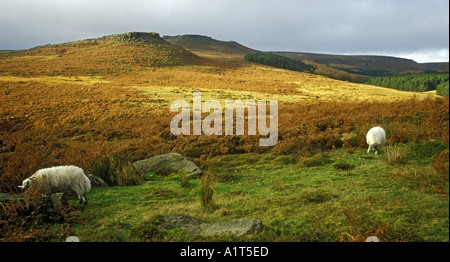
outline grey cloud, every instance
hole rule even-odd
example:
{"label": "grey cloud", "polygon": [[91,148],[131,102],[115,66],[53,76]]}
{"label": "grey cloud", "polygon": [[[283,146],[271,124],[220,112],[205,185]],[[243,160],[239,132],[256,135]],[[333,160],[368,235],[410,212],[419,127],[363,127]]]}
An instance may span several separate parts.
{"label": "grey cloud", "polygon": [[428,50],[432,53],[448,53],[449,39],[449,2],[445,0],[357,0],[333,1],[317,0],[313,1],[295,0],[225,0],[221,1],[201,0],[174,0],[156,1],[132,0],[128,1],[110,0],[97,1],[83,0],[61,1],[44,0],[40,1],[26,0],[9,1],[1,0],[2,6],[0,13],[0,49],[16,49],[29,48],[40,44],[65,42],[131,31],[154,31],[164,35],[187,34],[204,34],[220,40],[234,40],[255,49],[264,50],[296,51],[359,54],[406,54]]}

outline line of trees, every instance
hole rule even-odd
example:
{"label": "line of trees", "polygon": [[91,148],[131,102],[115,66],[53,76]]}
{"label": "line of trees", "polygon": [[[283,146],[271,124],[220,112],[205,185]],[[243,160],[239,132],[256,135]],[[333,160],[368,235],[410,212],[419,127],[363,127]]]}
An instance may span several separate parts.
{"label": "line of trees", "polygon": [[390,88],[401,90],[410,91],[422,92],[426,91],[437,90],[437,94],[443,95],[448,94],[449,78],[449,73],[434,73],[432,74],[424,73],[422,74],[400,75],[393,76],[389,76],[377,77],[369,78],[366,83],[368,84]]}
{"label": "line of trees", "polygon": [[306,64],[300,61],[295,60],[287,57],[277,55],[268,53],[259,52],[257,53],[253,53],[245,55],[245,60],[250,61],[279,68],[291,70],[295,71],[306,72],[312,73],[314,71],[314,67]]}
{"label": "line of trees", "polygon": [[314,69],[312,73],[319,75],[325,76],[330,78],[345,81],[356,82],[360,82],[358,76],[349,73],[343,70],[333,68],[328,66],[324,64],[315,63],[307,60],[303,60],[303,63],[310,65],[311,65]]}
{"label": "line of trees", "polygon": [[[420,74],[396,75],[372,77],[367,79],[366,83],[372,85],[407,91],[412,91],[421,92],[435,90],[438,95],[449,96],[449,73],[422,73]],[[274,54],[262,52],[258,52],[245,55],[245,60],[284,69],[303,72],[313,73],[329,77],[340,80],[358,82],[358,78],[357,76],[341,70],[333,70],[325,65],[318,64],[307,61],[302,62],[294,59]],[[384,72],[386,70],[378,70]]]}
{"label": "line of trees", "polygon": [[436,89],[436,93],[439,95],[444,96],[449,96],[449,82],[447,81],[448,82],[444,82],[438,85]]}

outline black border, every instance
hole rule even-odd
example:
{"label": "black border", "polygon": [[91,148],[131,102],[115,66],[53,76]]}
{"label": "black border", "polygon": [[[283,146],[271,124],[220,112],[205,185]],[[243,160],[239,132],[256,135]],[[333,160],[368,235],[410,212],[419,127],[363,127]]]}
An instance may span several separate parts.
{"label": "black border", "polygon": [[[54,243],[12,243],[2,242],[0,248],[3,258],[10,254],[18,258],[34,258],[47,256],[52,259],[78,259],[89,260],[98,258],[104,261],[108,259],[116,259],[127,257],[143,256],[141,261],[148,261],[156,259],[160,261],[174,259],[181,261],[186,259],[207,260],[253,259],[262,260],[270,259],[272,261],[284,258],[294,261],[312,261],[318,259],[331,259],[342,258],[362,260],[372,259],[376,260],[399,259],[403,261],[408,258],[417,259],[421,256],[437,258],[441,255],[447,255],[450,247],[450,242],[437,243],[433,242],[395,243],[308,243],[286,242],[161,242],[146,243],[130,242],[120,242],[108,243],[104,242]],[[188,248],[193,249],[215,249],[212,259],[206,257],[181,257],[181,250]],[[240,253],[224,256],[226,248],[230,250],[241,250],[240,247],[247,247],[251,250],[260,250],[263,246],[268,253],[264,256],[241,256]]]}

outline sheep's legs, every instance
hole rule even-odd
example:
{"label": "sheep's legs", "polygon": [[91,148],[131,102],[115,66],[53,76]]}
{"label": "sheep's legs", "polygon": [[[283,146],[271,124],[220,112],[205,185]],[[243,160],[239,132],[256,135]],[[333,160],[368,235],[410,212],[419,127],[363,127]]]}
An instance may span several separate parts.
{"label": "sheep's legs", "polygon": [[375,144],[373,147],[374,150],[376,155],[378,154],[378,144]]}
{"label": "sheep's legs", "polygon": [[87,202],[87,198],[85,194],[81,195],[80,193],[79,198],[79,204],[80,204],[84,203],[86,206]]}
{"label": "sheep's legs", "polygon": [[375,154],[378,154],[377,147],[377,145],[369,145],[369,147],[367,153],[370,153],[370,151],[372,148],[375,152]]}

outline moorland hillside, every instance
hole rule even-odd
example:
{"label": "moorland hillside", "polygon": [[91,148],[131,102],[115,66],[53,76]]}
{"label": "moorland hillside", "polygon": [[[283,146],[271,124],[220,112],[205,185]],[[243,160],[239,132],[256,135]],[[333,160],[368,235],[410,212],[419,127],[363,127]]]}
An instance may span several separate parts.
{"label": "moorland hillside", "polygon": [[[161,231],[154,226],[159,216],[170,214],[186,214],[211,222],[248,218],[261,219],[265,229],[261,235],[242,239],[248,241],[364,241],[367,236],[377,234],[382,241],[448,241],[448,184],[449,98],[436,95],[436,91],[412,92],[338,80],[321,75],[289,70],[245,60],[247,49],[232,42],[221,43],[209,38],[200,37],[162,38],[156,33],[140,33],[136,32],[37,47],[26,50],[0,52],[0,192],[22,196],[17,186],[24,179],[40,168],[70,164],[80,166],[87,173],[94,173],[103,168],[106,174],[123,178],[123,185],[92,189],[88,194],[89,204],[82,208],[71,203],[61,221],[48,223],[38,218],[40,208],[25,202],[0,202],[0,241],[63,241],[68,235],[78,235],[85,241],[175,241],[218,240],[213,238],[199,238],[175,231]],[[272,147],[259,146],[259,135],[248,135],[247,128],[244,135],[172,135],[169,124],[176,113],[169,110],[171,103],[182,98],[192,105],[194,91],[201,91],[202,102],[213,99],[224,105],[224,100],[278,100],[278,142]],[[170,174],[167,178],[154,173],[140,176],[133,171],[132,162],[168,152],[181,153],[211,174],[215,203],[209,213],[205,211],[199,201],[199,179],[181,182],[182,174]],[[386,129],[388,145],[386,151],[394,154],[390,160],[386,154],[368,156],[365,133],[376,124]],[[205,44],[190,46],[186,43],[196,40]],[[175,44],[176,39],[186,41],[182,46]],[[224,241],[240,240],[226,237]]]}

